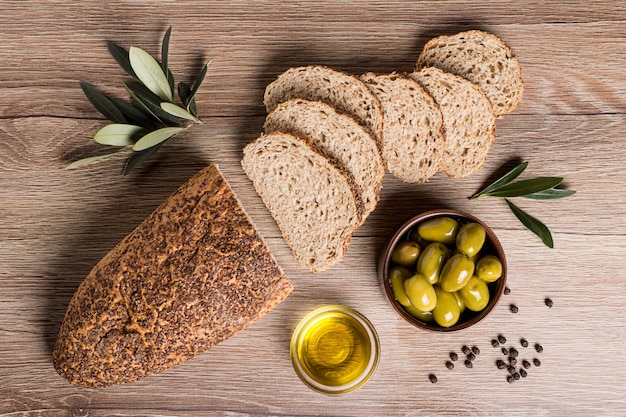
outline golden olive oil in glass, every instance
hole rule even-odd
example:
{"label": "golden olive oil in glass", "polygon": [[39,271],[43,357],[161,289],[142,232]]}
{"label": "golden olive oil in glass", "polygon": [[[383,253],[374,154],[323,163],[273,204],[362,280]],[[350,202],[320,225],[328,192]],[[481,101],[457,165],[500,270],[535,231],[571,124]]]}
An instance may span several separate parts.
{"label": "golden olive oil in glass", "polygon": [[294,340],[292,340],[292,356],[296,370],[301,378],[313,388],[326,393],[341,393],[350,391],[362,385],[372,374],[377,361],[378,347],[376,336],[370,323],[363,317],[354,311],[342,306],[331,306],[317,310],[302,321],[294,333]]}

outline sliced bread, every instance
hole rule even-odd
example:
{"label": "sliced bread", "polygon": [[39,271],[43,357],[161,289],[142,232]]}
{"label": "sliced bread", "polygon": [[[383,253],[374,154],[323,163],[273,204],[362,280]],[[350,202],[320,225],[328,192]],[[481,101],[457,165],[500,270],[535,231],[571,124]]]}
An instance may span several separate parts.
{"label": "sliced bread", "polygon": [[301,98],[326,102],[334,107],[340,112],[348,114],[355,118],[360,124],[368,129],[378,140],[381,136],[383,127],[383,118],[379,101],[357,77],[325,66],[313,65],[301,67],[291,68],[283,73],[273,82],[266,87],[264,98],[264,103],[268,113],[274,110],[278,104],[293,98]]}
{"label": "sliced bread", "polygon": [[327,156],[336,160],[352,174],[358,186],[364,206],[363,220],[374,210],[379,199],[380,191],[385,169],[377,141],[351,117],[336,112],[334,108],[326,103],[295,98],[280,104],[267,116],[264,127],[266,133],[277,131],[291,133],[297,136],[306,136],[312,139],[317,147]]}
{"label": "sliced bread", "polygon": [[440,107],[443,117],[445,144],[440,170],[449,177],[456,178],[463,178],[475,172],[481,168],[495,139],[495,116],[490,103],[480,87],[464,78],[433,67],[427,67],[408,75],[413,79],[417,81],[433,98]]}
{"label": "sliced bread", "polygon": [[355,229],[361,224],[362,210],[362,203],[352,177],[344,171],[335,163],[316,150],[313,144],[300,137],[282,132],[273,132],[261,136],[246,146],[243,152],[242,167],[275,220],[286,242],[290,246],[297,261],[312,272],[323,271],[342,259]]}
{"label": "sliced bread", "polygon": [[494,112],[497,116],[511,112],[520,102],[524,88],[519,62],[509,47],[499,38],[493,34],[477,30],[472,30],[449,36],[439,36],[427,42],[417,61],[416,70],[426,67],[436,67],[448,72],[461,76],[480,86],[491,102]]}
{"label": "sliced bread", "polygon": [[399,74],[378,75],[373,73],[366,73],[360,77],[381,102],[384,116],[384,127],[382,139],[383,148],[382,152],[388,171],[405,182],[412,183],[423,183],[437,172],[443,151],[444,139],[442,132],[442,115],[440,109],[429,94],[415,81]]}

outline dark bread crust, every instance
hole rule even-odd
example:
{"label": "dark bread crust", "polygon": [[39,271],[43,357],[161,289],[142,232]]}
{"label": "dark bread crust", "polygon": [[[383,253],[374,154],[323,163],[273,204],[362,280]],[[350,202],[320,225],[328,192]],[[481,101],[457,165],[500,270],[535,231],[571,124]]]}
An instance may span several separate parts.
{"label": "dark bread crust", "polygon": [[77,386],[98,387],[129,382],[162,371],[201,353],[238,332],[271,310],[292,292],[292,287],[216,166],[210,165],[193,177],[164,202],[132,232],[110,251],[93,269],[77,290],[69,305],[57,339],[53,354],[54,366],[69,382]]}

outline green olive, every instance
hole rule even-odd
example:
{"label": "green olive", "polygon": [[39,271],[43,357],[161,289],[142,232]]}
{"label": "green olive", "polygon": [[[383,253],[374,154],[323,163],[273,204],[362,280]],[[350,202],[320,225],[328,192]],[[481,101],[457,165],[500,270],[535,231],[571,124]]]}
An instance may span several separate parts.
{"label": "green olive", "polygon": [[488,283],[493,282],[499,279],[502,275],[503,270],[501,262],[499,258],[493,255],[486,255],[479,259],[476,265],[476,274],[479,278]]}
{"label": "green olive", "polygon": [[443,327],[450,327],[458,322],[460,315],[460,310],[454,294],[443,290],[440,288],[436,289],[437,302],[435,307],[431,312],[436,323]]}
{"label": "green olive", "polygon": [[454,295],[456,300],[459,307],[460,313],[462,313],[464,312],[466,308],[465,303],[459,291],[457,291],[452,294]]}
{"label": "green olive", "polygon": [[489,302],[489,290],[486,282],[474,275],[465,286],[459,291],[464,301],[465,305],[468,309],[476,312],[484,309]]}
{"label": "green olive", "polygon": [[475,265],[467,256],[461,253],[457,253],[448,259],[441,271],[440,280],[440,286],[445,291],[454,292],[459,290],[465,286],[474,273]]}
{"label": "green olive", "polygon": [[430,283],[434,285],[439,282],[440,274],[442,268],[449,256],[449,250],[444,244],[437,242],[433,242],[424,248],[418,260],[416,269],[417,273],[426,277]]}
{"label": "green olive", "polygon": [[411,304],[420,311],[430,311],[435,307],[437,299],[435,290],[433,287],[423,275],[416,274],[406,280],[404,283],[405,290]]}
{"label": "green olive", "polygon": [[442,242],[443,243],[449,244],[454,242],[458,231],[458,222],[452,218],[443,216],[445,217],[439,217],[427,220],[418,225],[418,234],[424,239],[428,241]]}
{"label": "green olive", "polygon": [[477,223],[467,223],[461,227],[456,237],[456,245],[458,250],[464,253],[468,256],[471,257],[479,253],[484,244],[486,237],[486,232],[483,226]]}
{"label": "green olive", "polygon": [[432,311],[429,311],[425,312],[420,310],[416,308],[412,305],[408,305],[410,306],[405,306],[405,310],[411,315],[420,321],[428,323],[433,321]]}
{"label": "green olive", "polygon": [[411,241],[402,241],[398,242],[392,252],[391,258],[394,263],[402,266],[409,267],[415,265],[417,261],[418,257],[420,253],[420,249],[419,245],[415,242]]}
{"label": "green olive", "polygon": [[403,267],[395,266],[390,271],[390,282],[393,293],[396,299],[401,305],[406,306],[411,305],[410,301],[408,297],[404,288],[404,281],[412,275],[411,271]]}

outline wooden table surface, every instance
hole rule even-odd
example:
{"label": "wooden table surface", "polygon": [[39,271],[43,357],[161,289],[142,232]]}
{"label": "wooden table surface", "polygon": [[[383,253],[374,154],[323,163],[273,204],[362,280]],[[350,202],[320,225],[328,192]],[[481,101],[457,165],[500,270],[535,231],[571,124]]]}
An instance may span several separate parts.
{"label": "wooden table surface", "polygon": [[[243,416],[378,416],[493,415],[606,416],[626,415],[626,215],[626,175],[626,4],[614,1],[526,2],[353,1],[281,2],[259,1],[85,1],[78,2],[0,1],[0,393],[0,416]],[[497,140],[482,170],[468,179],[452,180],[438,174],[424,185],[406,185],[387,174],[379,206],[355,235],[344,261],[327,271],[312,276],[296,264],[271,217],[240,167],[243,146],[261,133],[265,114],[261,99],[266,85],[288,67],[318,63],[353,73],[411,71],[423,44],[433,36],[476,28],[491,31],[506,40],[520,59],[526,90],[520,107],[497,121]],[[295,287],[294,294],[263,319],[208,352],[163,373],[130,384],[98,390],[74,388],[61,378],[52,367],[51,350],[70,297],[94,264],[181,184],[210,162],[217,162]],[[471,329],[453,334],[435,334],[418,330],[401,321],[384,299],[376,272],[377,258],[387,236],[405,219],[433,207],[465,210],[488,222],[498,235],[507,253],[510,292],[487,319]],[[84,97],[78,82],[83,79],[118,97],[126,97],[121,84],[128,79],[107,52],[106,41],[139,46],[158,56],[162,37],[169,25],[173,27],[170,48],[170,69],[179,80],[192,81],[205,61],[213,60],[197,99],[203,123],[166,144],[148,164],[124,178],[121,174],[124,156],[71,172],[63,169],[70,161],[102,151],[91,137],[106,122]],[[354,307],[370,319],[379,333],[382,353],[376,373],[365,386],[349,394],[332,397],[316,393],[301,383],[291,367],[288,348],[291,333],[299,319],[316,307],[333,303]],[[530,162],[524,177],[545,175],[564,176],[567,187],[578,191],[572,198],[554,201],[519,201],[520,206],[546,223],[554,235],[555,248],[550,250],[519,223],[501,200],[467,200],[482,184],[519,160]],[[500,333],[516,345],[522,336],[545,347],[541,355],[524,349],[521,356],[542,360],[525,379],[510,385],[493,363],[502,355],[489,342]],[[459,364],[451,372],[443,366],[450,350],[458,352],[465,343],[482,349],[472,370]],[[543,305],[545,296],[554,299],[552,310]],[[511,302],[520,307],[517,315],[509,312]],[[440,381],[431,385],[428,374],[435,373]]]}

